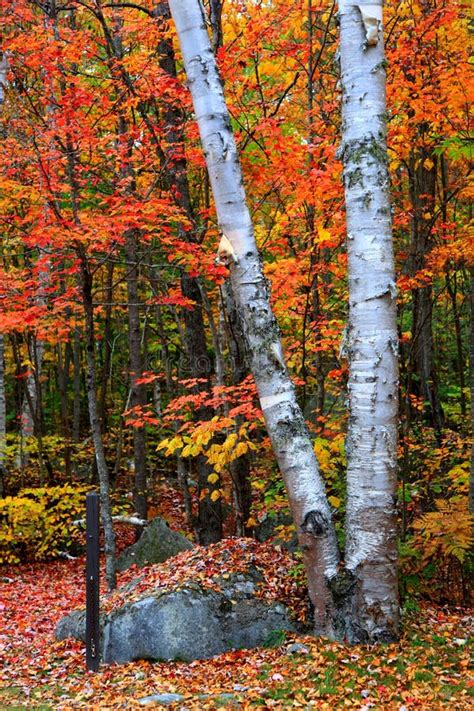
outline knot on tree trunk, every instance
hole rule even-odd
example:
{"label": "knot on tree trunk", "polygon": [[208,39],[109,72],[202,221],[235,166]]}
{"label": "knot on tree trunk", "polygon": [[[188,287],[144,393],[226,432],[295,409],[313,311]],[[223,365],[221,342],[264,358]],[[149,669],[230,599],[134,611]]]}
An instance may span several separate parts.
{"label": "knot on tree trunk", "polygon": [[343,566],[335,576],[328,581],[328,584],[335,602],[336,606],[338,606],[349,598],[356,583],[356,577],[353,572]]}
{"label": "knot on tree trunk", "polygon": [[327,517],[321,512],[313,509],[306,514],[300,528],[303,532],[316,538],[323,535],[328,531],[329,525]]}

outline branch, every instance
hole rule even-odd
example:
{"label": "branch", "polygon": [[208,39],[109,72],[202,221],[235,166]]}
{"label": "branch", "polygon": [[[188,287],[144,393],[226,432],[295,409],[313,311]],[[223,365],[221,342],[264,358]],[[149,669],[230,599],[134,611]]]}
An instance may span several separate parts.
{"label": "branch", "polygon": [[[142,526],[144,527],[148,525],[148,521],[140,518],[137,516],[128,516],[118,515],[112,517],[112,521],[119,523],[124,523],[137,526]],[[73,526],[85,526],[86,522],[86,519],[78,519],[71,522]]]}
{"label": "branch", "polygon": [[155,20],[155,13],[147,8],[132,2],[118,2],[116,3],[109,3],[102,6],[105,8],[112,8],[117,9],[128,8],[135,9],[142,12],[146,14]]}
{"label": "branch", "polygon": [[77,556],[73,556],[68,553],[64,551],[58,551],[56,555],[61,558],[63,558],[69,560],[77,560],[78,558]]}

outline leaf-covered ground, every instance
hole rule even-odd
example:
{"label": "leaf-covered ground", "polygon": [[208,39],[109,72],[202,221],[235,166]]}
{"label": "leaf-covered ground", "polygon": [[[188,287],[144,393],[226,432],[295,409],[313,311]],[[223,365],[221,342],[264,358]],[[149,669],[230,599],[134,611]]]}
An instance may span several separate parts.
{"label": "leaf-covered ground", "polygon": [[[152,663],[143,661],[121,666],[103,666],[97,675],[84,671],[84,647],[77,641],[54,642],[53,633],[56,622],[70,610],[84,602],[84,559],[0,568],[0,709],[120,709],[140,708],[139,699],[156,693],[173,692],[183,694],[184,700],[168,708],[204,709],[211,708],[314,708],[401,709],[472,708],[473,683],[468,678],[470,617],[466,611],[424,607],[405,617],[405,630],[401,643],[369,648],[353,648],[308,637],[275,637],[275,647],[231,652],[212,659],[190,663]],[[173,565],[150,568],[147,575],[155,584],[179,586],[191,570],[201,584],[213,584],[216,575],[228,575],[233,570],[257,563],[265,572],[267,583],[265,597],[281,596],[300,618],[303,614],[302,599],[294,573],[294,561],[285,553],[251,542],[227,541],[228,556],[222,559],[222,543],[207,550],[198,548],[180,555]],[[120,577],[122,586],[131,576],[129,572]],[[111,606],[120,598],[119,592],[106,605]]]}

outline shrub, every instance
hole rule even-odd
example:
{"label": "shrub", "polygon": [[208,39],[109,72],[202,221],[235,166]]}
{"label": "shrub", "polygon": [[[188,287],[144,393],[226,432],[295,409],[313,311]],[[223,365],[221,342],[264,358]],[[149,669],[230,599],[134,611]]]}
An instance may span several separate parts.
{"label": "shrub", "polygon": [[34,553],[41,544],[41,536],[45,511],[43,505],[26,498],[19,497],[7,497],[0,500],[0,564],[11,563],[17,563],[24,559],[35,557]]}
{"label": "shrub", "polygon": [[80,529],[71,524],[74,519],[83,518],[85,514],[85,495],[89,487],[65,485],[63,486],[22,489],[17,496],[0,499],[0,564],[15,563],[27,560],[39,560],[56,556],[59,552],[75,549],[82,538]]}

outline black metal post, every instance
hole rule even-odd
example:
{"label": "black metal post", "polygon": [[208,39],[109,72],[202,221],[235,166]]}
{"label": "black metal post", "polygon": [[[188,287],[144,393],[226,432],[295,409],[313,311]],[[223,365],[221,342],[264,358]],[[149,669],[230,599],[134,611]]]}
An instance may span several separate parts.
{"label": "black metal post", "polygon": [[99,624],[99,509],[99,495],[94,492],[86,495],[86,668],[90,671],[98,671],[100,662],[99,637],[100,633]]}

